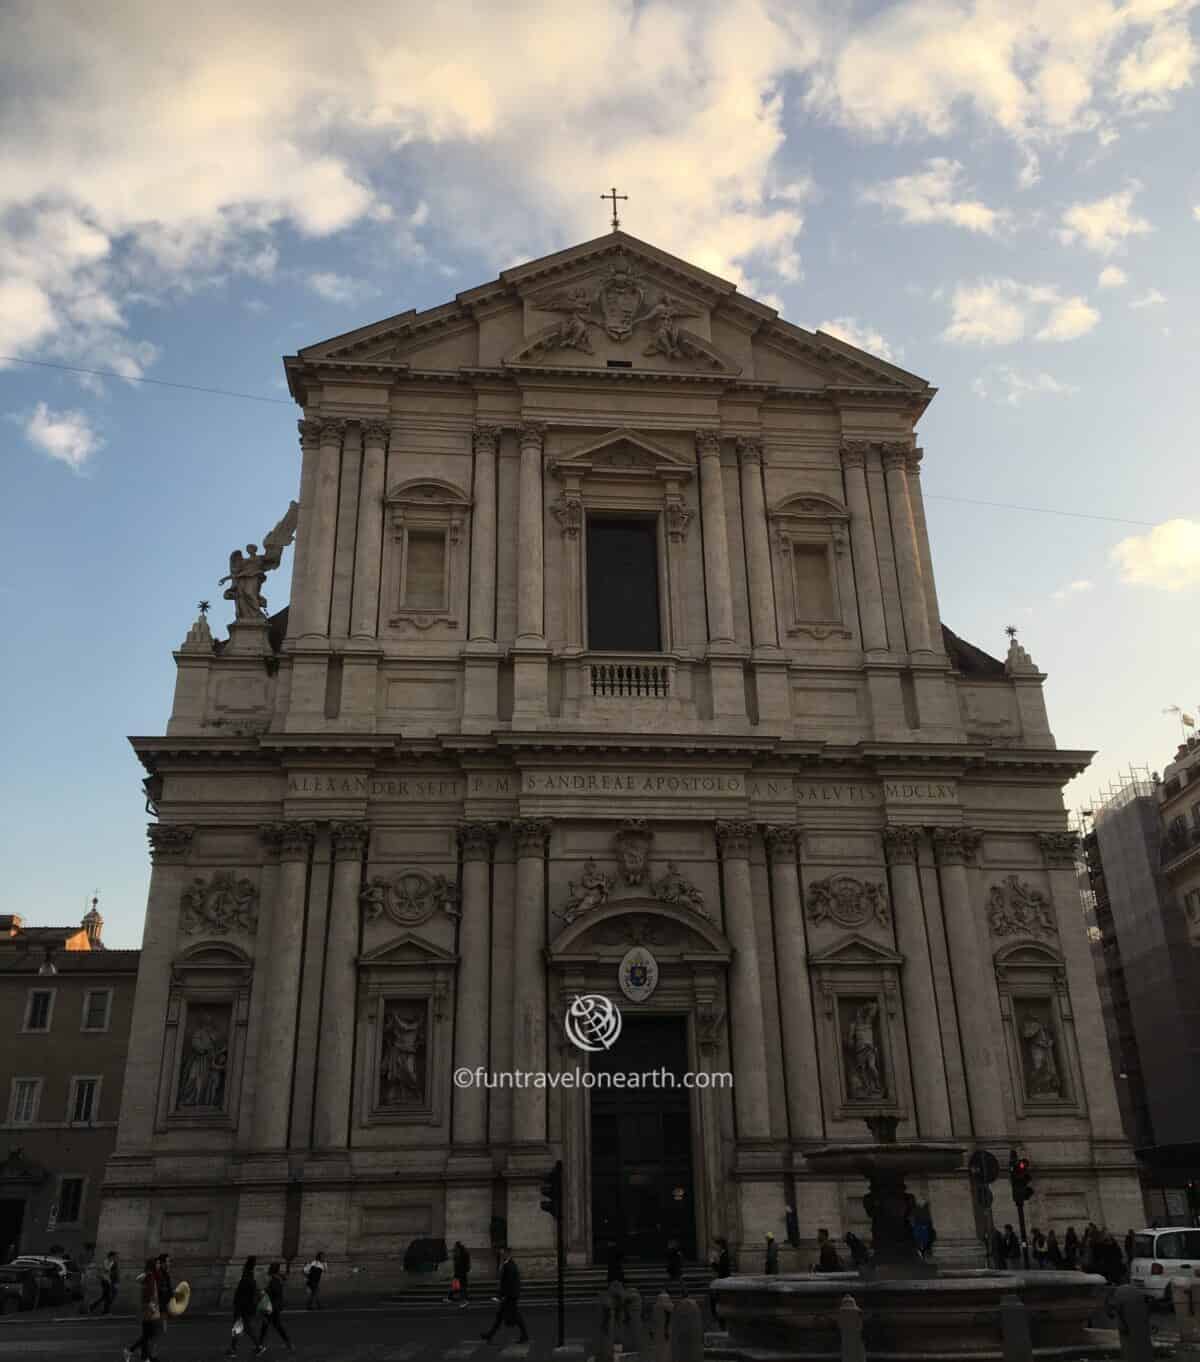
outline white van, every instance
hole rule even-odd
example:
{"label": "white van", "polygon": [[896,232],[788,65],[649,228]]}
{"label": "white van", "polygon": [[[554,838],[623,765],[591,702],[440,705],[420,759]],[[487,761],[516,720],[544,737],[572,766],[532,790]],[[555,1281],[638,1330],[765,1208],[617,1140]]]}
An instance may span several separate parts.
{"label": "white van", "polygon": [[1176,1228],[1144,1229],[1136,1233],[1130,1271],[1130,1283],[1142,1291],[1148,1301],[1170,1305],[1172,1301],[1171,1277],[1179,1275],[1192,1276],[1193,1269],[1200,1268],[1200,1229]]}

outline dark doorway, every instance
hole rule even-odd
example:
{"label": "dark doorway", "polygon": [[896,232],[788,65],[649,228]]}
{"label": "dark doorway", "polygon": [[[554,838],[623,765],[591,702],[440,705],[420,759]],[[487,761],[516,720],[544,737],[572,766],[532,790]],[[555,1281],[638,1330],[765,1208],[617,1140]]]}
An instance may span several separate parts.
{"label": "dark doorway", "polygon": [[657,523],[652,519],[623,519],[590,516],[587,523],[587,578],[588,648],[593,651],[658,652],[661,648],[658,578]]}
{"label": "dark doorway", "polygon": [[0,1199],[0,1262],[10,1262],[10,1255],[14,1256],[21,1251],[21,1236],[25,1207],[24,1199]]}
{"label": "dark doorway", "polygon": [[593,1088],[591,1092],[591,1189],[594,1262],[606,1262],[612,1242],[620,1245],[627,1259],[664,1262],[670,1239],[677,1239],[685,1261],[696,1259],[696,1220],[693,1187],[689,1093],[682,1085],[683,1074],[688,1070],[687,1029],[685,1017],[638,1017],[625,1014],[621,1036],[611,1050],[591,1056],[592,1072],[652,1073],[663,1070],[676,1076],[676,1087]]}

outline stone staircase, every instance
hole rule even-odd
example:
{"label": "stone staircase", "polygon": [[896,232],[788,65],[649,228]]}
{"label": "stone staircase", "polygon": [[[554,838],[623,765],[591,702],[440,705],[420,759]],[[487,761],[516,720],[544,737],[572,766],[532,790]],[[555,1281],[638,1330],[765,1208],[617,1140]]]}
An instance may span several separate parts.
{"label": "stone staircase", "polygon": [[[445,1307],[449,1276],[432,1276],[412,1279],[383,1296],[386,1302],[428,1308]],[[604,1266],[590,1267],[568,1267],[565,1273],[565,1300],[568,1305],[593,1304],[607,1286],[607,1272]],[[666,1267],[654,1264],[627,1264],[624,1271],[626,1288],[637,1288],[644,1300],[651,1302],[666,1285]],[[521,1307],[534,1308],[543,1305],[552,1305],[557,1301],[555,1277],[522,1278]],[[706,1296],[712,1272],[698,1263],[684,1266],[683,1285],[689,1295]],[[487,1304],[495,1293],[495,1277],[473,1273],[469,1281],[472,1305]]]}

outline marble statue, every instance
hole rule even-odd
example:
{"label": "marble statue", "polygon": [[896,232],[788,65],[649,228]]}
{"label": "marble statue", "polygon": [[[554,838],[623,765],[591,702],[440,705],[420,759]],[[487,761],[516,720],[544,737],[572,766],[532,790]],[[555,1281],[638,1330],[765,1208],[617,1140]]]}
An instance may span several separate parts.
{"label": "marble statue", "polygon": [[267,573],[280,565],[283,551],[293,541],[298,515],[298,504],[292,500],[284,517],[265,537],[262,551],[254,544],[247,544],[245,556],[240,550],[233,550],[229,560],[229,574],[221,579],[218,584],[230,583],[222,597],[235,603],[236,621],[260,621],[265,613],[267,600],[260,592]]}
{"label": "marble statue", "polygon": [[1028,1018],[1022,1026],[1022,1037],[1025,1044],[1027,1063],[1027,1089],[1030,1096],[1061,1096],[1062,1085],[1055,1054],[1055,1040],[1051,1028],[1045,1023],[1035,1018]]}
{"label": "marble statue", "polygon": [[876,1033],[877,1003],[870,1002],[859,1006],[848,1029],[848,1048],[851,1062],[848,1083],[851,1099],[859,1100],[884,1097],[884,1087]]}

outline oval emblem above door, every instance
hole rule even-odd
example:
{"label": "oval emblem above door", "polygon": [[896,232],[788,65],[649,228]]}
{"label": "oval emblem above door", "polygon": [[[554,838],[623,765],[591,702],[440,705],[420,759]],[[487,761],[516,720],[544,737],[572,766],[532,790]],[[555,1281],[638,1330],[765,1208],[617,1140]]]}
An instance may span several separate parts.
{"label": "oval emblem above door", "polygon": [[625,955],[618,968],[619,985],[626,998],[635,1003],[645,1002],[655,990],[659,977],[659,967],[652,953],[642,945],[633,946]]}

